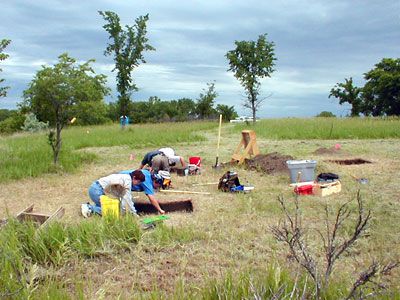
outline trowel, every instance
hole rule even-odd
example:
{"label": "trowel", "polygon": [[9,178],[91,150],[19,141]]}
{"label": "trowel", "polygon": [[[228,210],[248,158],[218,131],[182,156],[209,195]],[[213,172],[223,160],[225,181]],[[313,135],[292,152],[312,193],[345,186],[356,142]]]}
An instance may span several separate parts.
{"label": "trowel", "polygon": [[363,184],[368,184],[368,182],[369,182],[367,178],[359,178],[351,174],[351,175],[358,183]]}

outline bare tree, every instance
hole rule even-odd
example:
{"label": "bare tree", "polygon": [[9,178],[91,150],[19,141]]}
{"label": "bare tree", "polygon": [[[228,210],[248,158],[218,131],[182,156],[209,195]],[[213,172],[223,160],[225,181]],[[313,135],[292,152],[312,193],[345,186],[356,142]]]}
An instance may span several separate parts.
{"label": "bare tree", "polygon": [[[359,190],[357,196],[357,204],[356,219],[354,224],[350,224],[350,234],[347,236],[343,236],[342,229],[351,219],[353,212],[349,207],[350,201],[340,206],[336,213],[333,225],[329,220],[329,211],[327,203],[325,206],[325,232],[317,231],[323,243],[325,262],[320,268],[317,261],[317,253],[314,253],[307,244],[307,229],[303,227],[301,214],[299,206],[298,197],[295,198],[295,208],[292,214],[281,196],[277,199],[285,216],[284,222],[270,228],[277,240],[285,243],[288,247],[291,255],[297,263],[305,269],[314,281],[316,288],[316,298],[318,299],[322,290],[327,289],[329,285],[329,281],[334,269],[334,265],[343,254],[351,249],[358,239],[364,236],[369,222],[371,218],[371,210],[365,211]],[[381,265],[375,262],[369,266],[367,270],[363,271],[354,283],[347,298],[349,299],[362,294],[361,287],[367,284],[375,285],[375,294],[382,291],[386,286],[374,281],[378,274],[382,276],[389,275],[391,270],[399,266],[399,262],[392,262]]]}

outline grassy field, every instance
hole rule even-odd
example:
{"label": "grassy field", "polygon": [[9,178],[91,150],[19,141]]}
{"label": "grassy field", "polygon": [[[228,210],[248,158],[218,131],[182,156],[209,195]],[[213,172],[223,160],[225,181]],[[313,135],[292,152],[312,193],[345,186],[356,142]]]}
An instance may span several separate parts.
{"label": "grassy field", "polygon": [[218,125],[208,122],[195,122],[191,123],[177,123],[138,125],[128,127],[122,131],[119,126],[115,125],[84,127],[73,127],[65,129],[62,133],[63,144],[60,159],[60,167],[55,169],[52,162],[52,154],[51,149],[47,142],[47,132],[28,134],[18,134],[14,136],[0,138],[0,180],[3,181],[19,179],[29,177],[36,177],[42,174],[61,171],[72,172],[85,164],[98,161],[99,156],[92,152],[85,151],[85,149],[107,147],[124,147],[124,151],[134,151],[148,147],[156,148],[165,145],[180,143],[191,143],[205,139],[201,135],[197,134],[198,131],[209,129]]}
{"label": "grassy field", "polygon": [[[193,185],[218,181],[226,169],[212,169],[217,154],[217,124],[167,124],[150,125],[132,126],[130,130],[122,131],[117,127],[70,128],[63,135],[66,152],[81,158],[60,172],[44,166],[40,173],[13,178],[1,175],[0,218],[13,216],[33,202],[37,211],[53,212],[60,206],[65,207],[65,216],[46,230],[37,232],[30,224],[10,223],[0,231],[0,298],[30,299],[140,299],[250,299],[269,298],[279,295],[285,299],[312,298],[314,286],[310,277],[294,262],[285,246],[274,238],[271,229],[285,218],[276,198],[282,197],[292,210],[294,197],[287,174],[270,175],[234,166],[242,183],[254,185],[256,190],[247,194],[228,194],[217,191],[216,185]],[[316,253],[318,269],[323,267],[322,242],[317,232],[325,228],[325,204],[329,207],[331,223],[337,207],[350,200],[355,200],[359,190],[367,210],[371,210],[372,218],[366,235],[338,261],[329,287],[321,297],[327,299],[343,299],[360,273],[374,260],[384,263],[400,259],[399,232],[396,228],[400,215],[398,177],[400,166],[400,139],[394,134],[399,126],[399,120],[337,120],[328,119],[326,124],[319,119],[288,119],[264,121],[254,126],[223,124],[219,153],[220,161],[229,161],[241,138],[240,130],[253,128],[257,134],[257,143],[262,153],[278,153],[292,156],[296,159],[314,159],[318,161],[315,173],[333,172],[341,176],[342,192],[328,197],[304,196],[299,198],[303,225],[308,228],[310,252]],[[153,230],[142,230],[139,219],[129,218],[114,220],[97,218],[83,219],[80,215],[80,204],[89,200],[86,190],[94,179],[113,172],[138,166],[144,153],[159,146],[173,146],[181,156],[202,156],[202,175],[183,177],[172,176],[174,189],[210,192],[210,195],[170,194],[157,193],[159,202],[191,198],[194,205],[194,213],[170,213],[170,218]],[[20,135],[1,139],[2,174],[12,173],[22,167],[22,175],[41,161],[51,161],[51,153],[43,135]],[[385,282],[389,292],[374,299],[400,299],[400,273],[396,268]],[[29,145],[39,160],[29,165],[31,158],[17,167],[19,157]],[[337,165],[329,160],[355,158],[367,160],[372,163],[357,165]],[[341,144],[341,150],[334,154],[315,154],[320,147],[331,148],[337,143]],[[359,184],[352,176],[369,178],[368,185]],[[299,132],[296,138],[288,135],[290,127]],[[352,225],[346,224],[343,235],[348,234]],[[321,127],[333,133],[324,136]],[[350,206],[354,213],[357,203],[353,201]],[[132,152],[136,155],[133,161],[128,158]],[[144,200],[144,194],[134,194]]]}
{"label": "grassy field", "polygon": [[[278,119],[268,119],[257,122],[254,128],[259,137],[271,139],[336,139],[379,139],[400,138],[400,118],[390,118],[385,119],[373,118],[347,118],[343,119],[335,118],[318,118],[300,119],[296,118]],[[247,128],[248,124],[244,124],[235,127],[233,131],[238,132]]]}

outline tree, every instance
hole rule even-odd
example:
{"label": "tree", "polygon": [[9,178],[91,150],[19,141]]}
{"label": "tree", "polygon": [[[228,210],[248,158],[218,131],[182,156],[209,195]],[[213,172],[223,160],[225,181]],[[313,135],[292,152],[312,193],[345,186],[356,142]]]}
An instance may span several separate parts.
{"label": "tree", "polygon": [[[4,49],[9,45],[11,41],[7,39],[2,39],[0,42],[0,62],[8,58],[10,56],[7,54],[3,53]],[[5,97],[9,88],[10,87],[1,87],[0,85],[0,97]],[[0,78],[0,83],[1,83],[5,80]],[[0,72],[2,72],[2,70],[0,67]]]}
{"label": "tree", "polygon": [[187,120],[192,119],[195,117],[196,111],[196,104],[192,99],[186,98],[182,98],[177,100],[177,105],[178,113],[177,120],[179,121],[183,121]]}
{"label": "tree", "polygon": [[376,116],[383,115],[400,115],[400,58],[397,59],[385,58],[383,60],[374,66],[376,67],[363,75],[366,82],[362,91],[363,98],[364,114]]}
{"label": "tree", "polygon": [[117,70],[117,89],[119,93],[118,102],[120,115],[129,115],[129,106],[131,93],[138,90],[138,89],[134,82],[131,74],[134,68],[139,66],[139,62],[146,63],[142,54],[144,51],[155,50],[155,48],[148,44],[148,39],[146,38],[147,30],[146,23],[149,19],[148,15],[138,17],[135,21],[135,25],[133,26],[126,25],[126,30],[123,30],[120,24],[120,18],[116,13],[109,11],[99,11],[99,13],[107,23],[102,27],[110,34],[109,38],[111,41],[108,45],[104,53],[106,55],[113,55],[114,57],[115,67],[113,71]]}
{"label": "tree", "polygon": [[34,78],[30,83],[28,89],[24,91],[24,101],[21,106],[23,110],[32,112],[37,116],[39,120],[44,122],[48,121],[52,128],[49,133],[49,142],[53,151],[53,160],[54,164],[58,164],[59,155],[61,148],[61,132],[65,125],[74,117],[73,113],[75,108],[82,102],[93,102],[101,104],[105,95],[109,94],[109,90],[106,86],[106,75],[96,75],[90,65],[95,60],[90,60],[80,65],[76,63],[76,61],[65,53],[59,56],[59,62],[52,67],[43,66],[42,70],[38,71]]}
{"label": "tree", "polygon": [[345,83],[338,83],[331,89],[330,93],[329,98],[333,96],[334,97],[339,99],[339,104],[348,103],[352,106],[350,115],[353,117],[358,116],[362,111],[362,103],[361,94],[362,88],[355,87],[353,84],[353,80],[350,76],[350,79],[345,79]]}
{"label": "tree", "polygon": [[261,84],[260,80],[265,77],[270,77],[274,70],[275,61],[274,46],[274,42],[268,42],[266,38],[267,34],[259,35],[257,42],[253,41],[235,41],[236,48],[227,52],[226,56],[229,62],[230,67],[227,71],[232,71],[241,84],[244,88],[248,98],[244,101],[244,106],[251,109],[253,118],[253,122],[256,122],[256,113],[263,100],[259,98]]}
{"label": "tree", "polygon": [[317,115],[315,116],[318,117],[323,117],[327,118],[332,117],[336,117],[336,115],[331,112],[327,111],[323,111]]}
{"label": "tree", "polygon": [[234,108],[234,106],[230,106],[222,104],[218,104],[216,108],[217,113],[222,115],[223,119],[223,120],[228,121],[232,119],[234,119],[238,117],[238,115]]}
{"label": "tree", "polygon": [[203,119],[211,117],[216,114],[214,107],[213,109],[215,99],[218,95],[216,91],[215,90],[215,84],[213,83],[207,83],[208,88],[207,89],[203,89],[204,93],[200,93],[199,97],[197,100],[196,106],[196,110],[199,116],[199,118]]}

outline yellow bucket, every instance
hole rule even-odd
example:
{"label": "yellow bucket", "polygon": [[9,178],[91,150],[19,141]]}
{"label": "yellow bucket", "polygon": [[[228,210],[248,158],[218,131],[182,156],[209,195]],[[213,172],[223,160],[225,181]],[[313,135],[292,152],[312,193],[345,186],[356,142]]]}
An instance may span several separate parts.
{"label": "yellow bucket", "polygon": [[101,197],[100,195],[100,199],[102,214],[102,216],[109,216],[111,215],[118,218],[120,213],[120,209],[119,206],[120,202],[118,199],[112,198],[106,195],[102,195]]}

